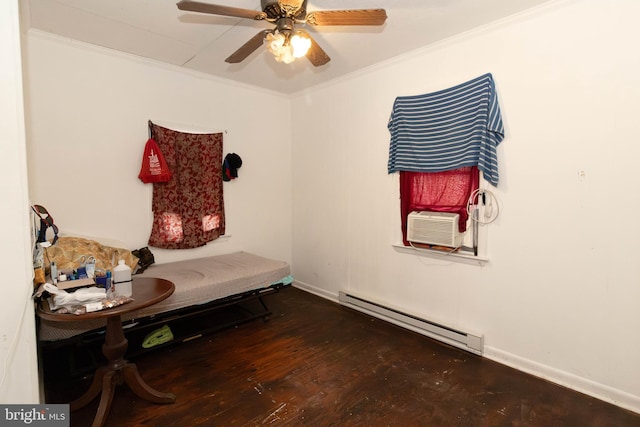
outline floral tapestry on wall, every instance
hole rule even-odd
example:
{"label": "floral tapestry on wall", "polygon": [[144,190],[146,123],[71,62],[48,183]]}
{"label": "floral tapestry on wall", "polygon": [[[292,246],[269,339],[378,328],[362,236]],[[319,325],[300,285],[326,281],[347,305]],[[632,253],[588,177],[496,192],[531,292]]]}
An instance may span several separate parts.
{"label": "floral tapestry on wall", "polygon": [[222,168],[223,137],[222,133],[203,134],[185,133],[165,128],[151,123],[151,132],[163,155],[172,174],[169,182],[158,182],[153,184],[153,198],[152,202],[153,218],[152,230],[149,240],[149,246],[170,249],[182,249],[199,247],[225,234]]}

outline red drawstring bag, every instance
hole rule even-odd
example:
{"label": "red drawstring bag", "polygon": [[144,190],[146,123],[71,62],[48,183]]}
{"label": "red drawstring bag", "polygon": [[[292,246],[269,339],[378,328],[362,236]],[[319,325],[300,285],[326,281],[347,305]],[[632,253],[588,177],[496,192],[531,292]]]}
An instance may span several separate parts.
{"label": "red drawstring bag", "polygon": [[168,167],[167,163],[158,146],[154,139],[150,138],[146,143],[140,172],[138,176],[141,181],[145,183],[164,182],[168,182],[171,177],[171,172]]}

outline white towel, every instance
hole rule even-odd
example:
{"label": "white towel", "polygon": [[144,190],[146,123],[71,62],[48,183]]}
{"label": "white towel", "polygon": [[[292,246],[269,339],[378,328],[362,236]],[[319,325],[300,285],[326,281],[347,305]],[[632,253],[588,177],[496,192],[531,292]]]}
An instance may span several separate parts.
{"label": "white towel", "polygon": [[59,289],[54,285],[48,283],[44,284],[44,289],[51,294],[50,305],[51,310],[55,311],[63,307],[72,307],[85,304],[103,301],[106,297],[106,292],[104,288],[92,287],[78,289],[72,293]]}

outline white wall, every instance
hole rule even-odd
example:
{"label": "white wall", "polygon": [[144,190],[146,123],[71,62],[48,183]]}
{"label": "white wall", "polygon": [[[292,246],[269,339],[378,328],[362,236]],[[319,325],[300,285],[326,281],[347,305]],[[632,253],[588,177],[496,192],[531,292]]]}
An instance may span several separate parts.
{"label": "white wall", "polygon": [[[292,98],[293,166],[293,268],[300,286],[332,298],[342,289],[368,295],[416,314],[453,326],[485,333],[486,356],[567,385],[640,412],[640,372],[638,368],[640,311],[640,269],[636,243],[640,237],[636,213],[640,208],[637,173],[640,151],[637,128],[640,82],[639,26],[640,2],[633,0],[559,1],[421,50],[333,83],[298,94]],[[459,84],[489,71],[494,74],[507,133],[499,151],[501,182],[494,192],[503,206],[499,220],[488,228],[488,263],[484,267],[437,260],[394,251],[392,244],[400,241],[398,175],[386,175],[389,135],[386,126],[395,96],[426,93]]]}
{"label": "white wall", "polygon": [[243,86],[153,62],[33,31],[29,36],[30,136],[28,147],[31,200],[48,208],[62,232],[121,240],[130,249],[146,246],[151,226],[151,184],[143,184],[137,177],[146,140],[148,120],[178,130],[211,132],[224,131],[224,154],[235,151],[243,160],[238,179],[224,183],[227,236],[200,248],[174,251],[151,248],[158,263],[240,250],[287,261],[291,259],[291,152],[289,99],[284,96]]}
{"label": "white wall", "polygon": [[3,54],[0,58],[0,132],[2,138],[0,145],[0,158],[3,164],[0,170],[0,198],[2,205],[0,212],[0,269],[2,276],[0,287],[0,403],[39,403],[39,398],[34,316],[34,307],[31,299],[33,266],[31,261],[29,215],[23,98],[22,64],[18,4],[18,0],[0,1],[0,50]]}

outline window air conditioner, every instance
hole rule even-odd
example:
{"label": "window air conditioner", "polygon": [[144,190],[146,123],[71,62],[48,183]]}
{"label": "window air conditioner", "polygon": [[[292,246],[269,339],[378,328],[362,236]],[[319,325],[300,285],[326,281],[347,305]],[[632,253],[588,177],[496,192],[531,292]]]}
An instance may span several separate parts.
{"label": "window air conditioner", "polygon": [[421,211],[415,211],[408,214],[407,233],[407,239],[409,242],[457,248],[462,244],[463,234],[459,232],[459,214],[439,212]]}

